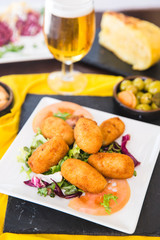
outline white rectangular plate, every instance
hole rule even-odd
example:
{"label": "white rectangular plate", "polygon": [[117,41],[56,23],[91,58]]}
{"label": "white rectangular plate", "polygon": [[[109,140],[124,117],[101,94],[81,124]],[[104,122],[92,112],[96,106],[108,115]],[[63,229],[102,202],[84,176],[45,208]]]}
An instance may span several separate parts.
{"label": "white rectangular plate", "polygon": [[[19,149],[25,146],[30,146],[34,133],[32,129],[32,121],[37,112],[46,106],[60,101],[55,99],[45,97],[40,102],[8,150],[5,154],[0,162],[0,192],[11,196],[19,198],[64,212],[93,222],[105,226],[127,233],[132,234],[135,230],[148,186],[157,158],[159,152],[160,140],[160,127],[134,120],[120,117],[124,122],[126,127],[124,134],[131,134],[131,139],[127,144],[128,149],[142,164],[136,168],[137,176],[128,180],[131,190],[131,196],[129,201],[125,207],[118,212],[111,215],[101,216],[95,216],[82,213],[74,210],[68,207],[69,200],[58,198],[60,197],[50,198],[49,196],[45,197],[39,196],[37,193],[37,189],[26,186],[23,182],[26,178],[26,173],[20,173],[21,168],[21,164],[17,162],[17,156],[19,153]],[[89,108],[85,108],[89,110],[98,124],[107,119],[116,115],[96,110]],[[121,143],[121,137],[116,141]]]}

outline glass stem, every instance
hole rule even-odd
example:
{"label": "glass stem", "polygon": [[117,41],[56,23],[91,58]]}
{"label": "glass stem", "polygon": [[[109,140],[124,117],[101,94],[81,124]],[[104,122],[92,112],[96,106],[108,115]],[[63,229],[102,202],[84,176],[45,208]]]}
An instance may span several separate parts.
{"label": "glass stem", "polygon": [[63,61],[62,66],[63,80],[64,81],[73,81],[73,74],[72,76],[73,68],[73,63],[72,62],[68,63],[64,63]]}

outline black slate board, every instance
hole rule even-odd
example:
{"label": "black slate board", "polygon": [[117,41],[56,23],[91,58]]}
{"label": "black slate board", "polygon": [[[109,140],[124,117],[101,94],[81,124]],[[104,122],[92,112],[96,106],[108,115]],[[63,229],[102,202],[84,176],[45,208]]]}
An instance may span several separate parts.
{"label": "black slate board", "polygon": [[[118,231],[105,227],[99,225],[61,212],[13,197],[9,197],[7,208],[5,221],[4,228],[4,232],[21,233],[52,233],[56,234],[89,235],[123,236],[128,235]],[[148,189],[141,213],[137,227],[136,231],[133,235],[160,236],[160,213],[159,209],[160,195],[160,180],[159,182],[160,174],[159,170],[160,168],[160,155],[159,155]],[[50,97],[56,98],[62,100],[72,101],[79,104],[112,113],[117,113],[117,110],[114,104],[112,97],[95,97],[79,96],[75,97],[71,96],[59,96],[55,95]],[[20,125],[20,130],[40,100],[45,95],[28,95],[24,104],[22,110]],[[160,125],[160,119],[154,124]],[[133,221],[130,218],[129,221]]]}
{"label": "black slate board", "polygon": [[99,68],[105,70],[110,71],[118,75],[126,76],[133,75],[137,75],[146,76],[158,79],[160,79],[160,62],[159,62],[147,70],[143,71],[138,71],[132,70],[132,66],[122,61],[111,52],[106,49],[99,44],[98,41],[98,34],[100,30],[99,28],[96,32],[96,34],[94,42],[92,47],[90,51],[81,61],[85,63]]}

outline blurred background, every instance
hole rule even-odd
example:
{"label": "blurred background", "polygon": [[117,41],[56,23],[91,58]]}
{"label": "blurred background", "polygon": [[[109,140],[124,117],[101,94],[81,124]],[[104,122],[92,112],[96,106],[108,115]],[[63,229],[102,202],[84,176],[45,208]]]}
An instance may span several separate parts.
{"label": "blurred background", "polygon": [[128,0],[95,0],[95,7],[96,11],[114,10],[129,9],[151,8],[155,8],[160,7],[160,0],[132,0],[134,1]]}
{"label": "blurred background", "polygon": [[[114,10],[129,9],[149,8],[155,8],[160,7],[160,0],[136,0],[132,1],[124,0],[95,0],[95,7],[96,11]],[[36,5],[37,7],[37,1],[39,6],[40,6],[44,5],[44,1],[46,0],[34,0],[36,1],[30,0],[25,0],[27,3],[32,5],[32,6]],[[1,1],[1,5],[0,10],[5,6],[11,3],[11,2],[15,2],[16,0],[4,0],[6,1]],[[21,1],[22,3],[22,0],[17,0],[17,1]]]}
{"label": "blurred background", "polygon": [[[45,0],[5,0],[1,0],[0,11],[0,24],[1,22],[0,31],[0,50],[0,64],[3,63],[16,62],[23,61],[40,60],[53,58],[52,54],[49,51],[45,44],[42,29]],[[125,12],[125,14],[137,17],[146,20],[153,22],[159,26],[160,20],[159,21],[160,0],[135,0],[131,1],[127,0],[94,0],[95,5],[96,17],[96,24],[97,30],[100,26],[102,12],[108,11],[116,11]],[[30,7],[33,12],[30,14],[28,14],[28,10]],[[8,8],[12,4],[17,2],[22,4],[15,4]],[[5,37],[3,36],[5,32]],[[7,8],[7,12],[5,11]]]}

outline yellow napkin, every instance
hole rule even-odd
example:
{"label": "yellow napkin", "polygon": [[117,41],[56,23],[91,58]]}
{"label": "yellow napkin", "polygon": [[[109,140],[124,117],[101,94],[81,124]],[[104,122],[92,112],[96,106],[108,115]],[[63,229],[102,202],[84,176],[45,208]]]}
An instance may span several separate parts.
{"label": "yellow napkin", "polygon": [[[0,80],[1,81],[9,85],[12,89],[14,93],[14,106],[11,111],[12,112],[0,118],[0,158],[1,158],[12,142],[16,136],[18,130],[20,113],[21,113],[21,107],[25,99],[27,93],[38,94],[54,94],[52,90],[50,90],[47,84],[47,80],[48,74],[34,74],[30,75],[13,75],[1,77]],[[88,80],[88,84],[84,90],[80,95],[99,96],[112,96],[113,87],[116,83],[122,79],[122,77],[111,76],[91,74],[86,74]],[[29,235],[25,234],[21,234],[3,233],[3,228],[6,209],[8,196],[0,193],[0,240],[10,240],[14,239],[19,240],[28,240],[33,239],[39,240],[50,239],[54,240],[71,239],[71,235],[67,235],[59,234],[61,235],[53,234],[31,234]],[[77,236],[73,235],[75,240],[113,240],[118,238],[116,237],[112,236]],[[128,236],[130,237],[119,237],[119,239],[124,240],[128,239],[129,240],[135,239],[138,240],[145,239],[149,240],[153,237]]]}

